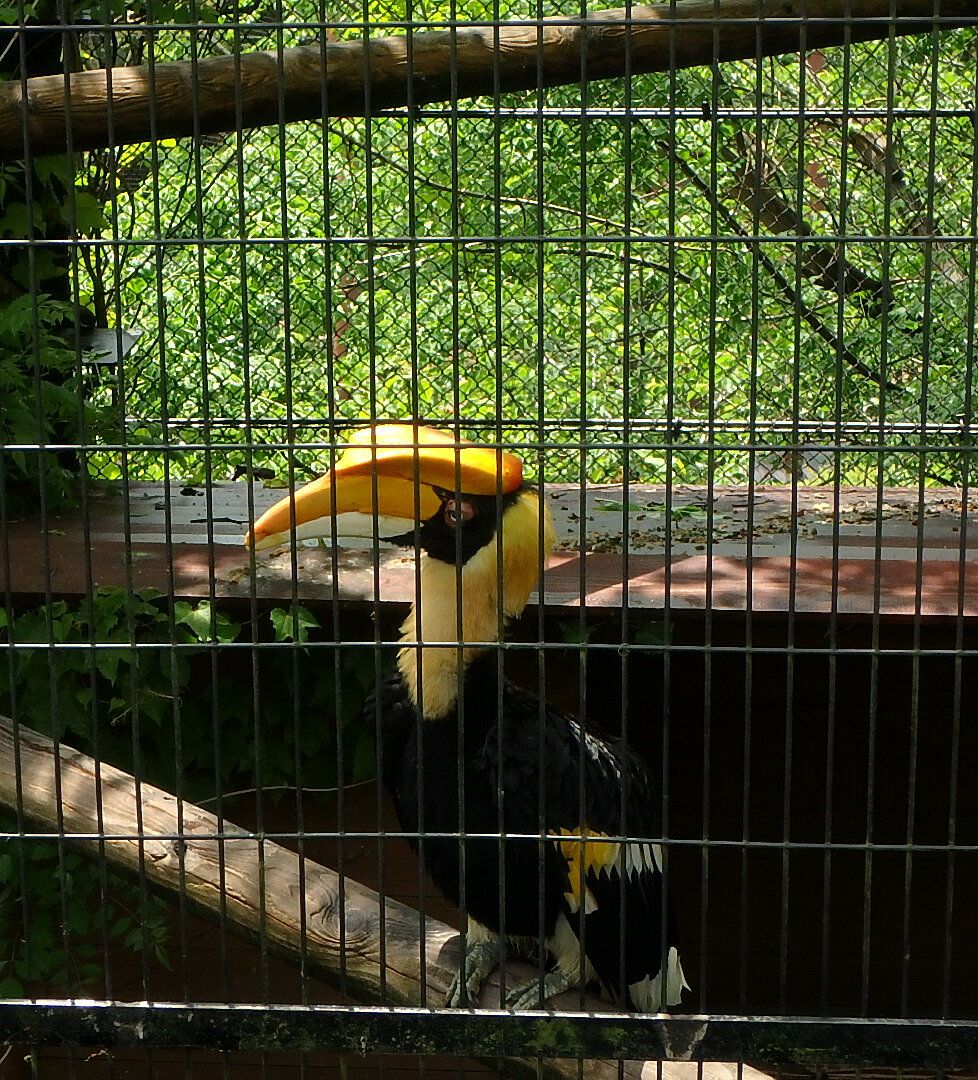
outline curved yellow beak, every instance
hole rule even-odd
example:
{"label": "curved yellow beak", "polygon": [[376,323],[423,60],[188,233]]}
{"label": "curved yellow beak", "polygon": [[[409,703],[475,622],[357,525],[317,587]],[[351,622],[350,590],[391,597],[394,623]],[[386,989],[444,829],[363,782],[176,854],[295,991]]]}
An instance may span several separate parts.
{"label": "curved yellow beak", "polygon": [[[245,538],[245,545],[260,550],[311,536],[331,535],[331,518],[350,513],[383,520],[383,527],[371,524],[370,534],[391,535],[407,531],[436,512],[442,503],[433,488],[473,495],[509,494],[522,484],[522,462],[511,453],[455,439],[452,435],[433,428],[410,424],[384,424],[356,431],[331,472],[288,495],[263,514]],[[351,534],[337,527],[339,535]]]}

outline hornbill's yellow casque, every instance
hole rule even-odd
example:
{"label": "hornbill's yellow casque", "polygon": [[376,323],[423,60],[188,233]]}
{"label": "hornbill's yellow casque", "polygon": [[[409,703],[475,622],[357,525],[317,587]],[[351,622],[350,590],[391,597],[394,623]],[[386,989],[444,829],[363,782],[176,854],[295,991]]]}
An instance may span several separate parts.
{"label": "hornbill's yellow casque", "polygon": [[[421,549],[420,592],[405,624],[396,675],[384,684],[374,705],[382,719],[384,776],[405,833],[439,833],[422,841],[426,867],[444,895],[458,904],[462,879],[469,924],[464,974],[449,991],[448,1004],[456,1006],[475,993],[499,959],[501,935],[520,945],[544,935],[551,962],[542,987],[545,998],[595,976],[622,1005],[647,1012],[678,1003],[685,985],[671,920],[662,913],[662,848],[654,842],[615,843],[615,836],[656,837],[659,827],[655,789],[643,762],[620,743],[582,732],[577,721],[507,682],[499,701],[496,659],[485,646],[435,647],[430,643],[497,641],[502,621],[523,611],[555,536],[548,509],[522,480],[522,464],[513,454],[462,442],[432,428],[390,423],[357,433],[330,473],[284,499],[261,517],[245,541],[259,550],[313,535],[369,535]],[[497,840],[467,838],[462,871],[459,841],[443,834],[497,834],[501,823],[505,832],[524,836],[505,839],[502,869]],[[518,1008],[538,1003],[538,981],[511,992],[507,1003]],[[464,786],[463,816],[459,814],[460,771]],[[541,873],[540,825],[546,830]],[[542,888],[543,926],[538,916]]]}

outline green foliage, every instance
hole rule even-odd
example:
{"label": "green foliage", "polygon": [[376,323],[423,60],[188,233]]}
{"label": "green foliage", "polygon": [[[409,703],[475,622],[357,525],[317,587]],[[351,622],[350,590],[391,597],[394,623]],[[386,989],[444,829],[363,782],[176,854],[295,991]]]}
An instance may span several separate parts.
{"label": "green foliage", "polygon": [[[102,884],[100,868],[67,845],[59,846],[55,840],[9,840],[0,846],[0,998],[19,997],[42,986],[58,994],[104,992],[101,946],[113,942],[132,952],[146,952],[168,967],[166,905],[161,899],[144,893],[137,884],[109,873]],[[9,814],[0,815],[0,828],[7,832],[18,832],[17,823]]]}
{"label": "green foliage", "polygon": [[[8,664],[0,666],[0,712],[17,708],[29,726],[87,750],[96,738],[102,758],[172,791],[179,785],[186,798],[198,798],[247,785],[272,786],[294,782],[297,759],[319,784],[336,782],[336,724],[344,725],[346,753],[372,735],[361,730],[360,715],[375,678],[372,650],[354,645],[344,647],[325,642],[317,620],[305,607],[272,610],[267,626],[275,643],[272,647],[209,649],[212,644],[243,646],[243,625],[207,602],[168,604],[152,589],[131,595],[119,589],[99,589],[89,602],[72,605],[58,601],[0,620],[0,643],[13,642]],[[343,780],[365,778],[361,767]],[[365,752],[354,756],[362,764],[371,756]]]}
{"label": "green foliage", "polygon": [[[740,482],[782,478],[776,435],[747,440],[735,425],[803,417],[824,422],[953,423],[967,406],[970,266],[966,238],[972,231],[973,127],[965,117],[932,124],[926,114],[936,88],[943,106],[967,108],[972,99],[976,33],[943,33],[937,60],[928,38],[884,41],[796,56],[636,77],[502,97],[501,106],[620,107],[627,102],[677,106],[677,118],[571,121],[565,118],[347,119],[247,132],[242,136],[144,151],[149,181],[117,204],[121,228],[138,241],[127,248],[117,297],[128,317],[147,331],[133,360],[129,402],[139,439],[160,438],[163,415],[231,417],[219,430],[191,421],[179,433],[190,448],[174,458],[182,478],[204,480],[208,462],[219,479],[245,463],[284,470],[281,451],[195,451],[207,434],[229,444],[253,437],[239,419],[248,414],[282,422],[259,430],[269,443],[319,437],[325,418],[422,415],[443,420],[502,423],[504,440],[532,441],[539,416],[561,423],[547,428],[547,440],[576,442],[586,420],[591,450],[547,455],[540,464],[547,479],[613,481],[626,472],[644,482]],[[754,231],[751,207],[735,192],[759,168],[815,237],[844,234],[851,264],[892,288],[894,304],[884,318],[857,296],[844,297],[802,273],[809,250],[761,226],[762,245],[741,239]],[[804,454],[795,473],[806,482],[869,483],[916,484],[920,459],[895,449],[904,436],[883,434],[883,453]],[[209,41],[225,49],[297,44],[305,32],[300,27],[243,41],[232,29],[215,29]],[[881,110],[890,86],[893,106],[909,113],[892,118],[796,122],[792,111]],[[484,0],[453,4],[432,0],[415,19],[486,18]],[[659,422],[627,457],[616,450],[622,417]],[[406,16],[401,0],[370,0],[363,16],[381,22]],[[497,9],[503,19],[560,13],[559,0],[539,9],[514,1]],[[159,480],[161,454],[132,454],[129,474]],[[866,143],[884,147],[900,170],[896,183],[875,168]],[[186,56],[188,36],[162,31],[158,46],[169,60]],[[689,420],[674,449],[663,446],[664,417]],[[897,385],[887,391],[845,362],[848,356]],[[704,102],[739,111],[738,116],[704,119]],[[99,458],[101,476],[119,475],[117,456]],[[758,97],[782,119],[753,119]],[[325,466],[326,452],[307,451],[301,463]],[[766,440],[773,446],[751,458],[743,444]],[[960,460],[948,454],[951,481],[960,480]],[[158,234],[173,241],[162,255],[151,241]],[[916,241],[932,227],[947,242]],[[298,21],[315,13],[300,4],[289,12]],[[715,421],[714,454],[701,445]],[[247,249],[220,240],[247,236]],[[290,414],[313,422],[289,428]],[[215,239],[199,250],[196,235]]]}
{"label": "green foliage", "polygon": [[64,156],[38,159],[29,177],[21,165],[0,165],[0,238],[15,242],[0,245],[0,443],[19,447],[3,455],[2,479],[12,502],[36,503],[43,488],[49,507],[71,499],[74,493],[73,461],[65,456],[37,448],[46,444],[94,441],[108,430],[108,408],[94,406],[74,344],[74,325],[86,315],[69,300],[72,256],[63,245],[52,243],[65,237],[94,233],[104,225],[101,205],[87,192],[75,188],[71,159]]}
{"label": "green foliage", "polygon": [[295,604],[288,610],[280,608],[273,609],[270,614],[276,642],[297,641],[303,643],[309,640],[309,633],[311,629],[322,629],[316,617],[303,605]]}
{"label": "green foliage", "polygon": [[[15,614],[0,608],[0,645],[11,645],[0,668],[0,713],[20,716],[27,725],[91,754],[97,744],[99,758],[193,801],[213,800],[215,792],[294,785],[298,774],[304,785],[323,787],[370,778],[375,772],[375,734],[360,717],[375,680],[373,649],[325,642],[316,617],[305,608],[277,609],[256,630],[273,640],[254,650],[243,637],[244,625],[210,603],[167,602],[156,593],[102,589],[78,605],[59,601]],[[54,843],[23,841],[6,851],[16,871],[0,856],[0,877],[7,867],[0,895],[0,963],[8,957],[9,971],[0,967],[0,980],[81,981],[97,977],[92,951],[100,905],[98,871],[70,855],[71,889],[64,902],[71,948],[65,955],[60,885],[52,891],[52,877],[68,867],[68,853],[60,863]],[[111,889],[121,913],[111,915],[110,936],[162,957],[167,943],[161,908],[146,905],[113,878]],[[338,774],[338,732],[342,733],[343,775]],[[126,912],[138,912],[138,922],[126,923]],[[34,934],[35,920],[48,927]]]}
{"label": "green foliage", "polygon": [[[970,110],[978,34],[969,30],[896,39],[737,63],[503,96],[499,105],[560,108],[564,116],[335,119],[194,142],[169,140],[89,153],[74,174],[64,161],[36,168],[34,212],[28,216],[22,175],[0,172],[0,231],[11,237],[98,236],[109,229],[127,241],[120,247],[78,244],[77,299],[108,326],[118,317],[145,332],[125,368],[128,457],[109,451],[88,457],[98,476],[161,480],[165,471],[192,482],[225,477],[241,464],[284,470],[279,450],[202,450],[206,440],[244,444],[256,435],[241,418],[261,416],[260,438],[274,444],[319,436],[323,422],[415,414],[474,425],[499,422],[504,440],[532,441],[539,417],[555,421],[547,440],[575,442],[586,422],[591,449],[541,458],[544,479],[704,482],[784,481],[906,484],[961,481],[967,457],[948,434],[940,467],[931,469],[888,425],[968,421],[969,390],[973,127],[967,116],[929,117],[932,104]],[[124,34],[81,33],[77,59],[87,67],[169,60],[308,43],[319,8],[303,0],[288,12],[297,25],[265,31],[261,3],[110,0],[98,12],[125,26]],[[57,336],[52,316],[31,315],[31,340],[18,342],[16,409],[1,419],[4,437],[38,442],[71,422],[73,433],[99,434],[92,402],[79,406],[82,385],[43,373],[75,364]],[[369,0],[357,15],[385,34],[408,14],[422,22],[567,14],[558,0],[540,6],[509,0],[488,11],[485,2]],[[794,418],[879,426],[880,451],[802,452],[786,467],[778,443],[799,441],[762,428]],[[826,245],[893,293],[885,314],[861,295],[843,296],[804,270],[821,236],[852,238]],[[810,243],[778,242],[776,227],[755,219],[744,181],[758,175],[799,219]],[[31,285],[49,296],[59,253],[34,244],[32,267],[10,270],[16,296]],[[67,477],[43,455],[22,455],[4,467],[33,490],[42,479],[63,495]],[[629,102],[676,107],[675,117],[567,119],[584,106],[619,108]],[[619,452],[621,418],[634,421],[635,450]],[[164,455],[148,447],[165,436],[188,447]],[[744,430],[761,423],[755,454],[744,453]],[[94,388],[96,405],[111,409],[115,387]],[[353,25],[330,30],[332,40],[361,37]],[[310,450],[301,463],[322,467],[327,454]],[[0,268],[0,320],[8,302]],[[752,115],[763,104],[779,119]]]}

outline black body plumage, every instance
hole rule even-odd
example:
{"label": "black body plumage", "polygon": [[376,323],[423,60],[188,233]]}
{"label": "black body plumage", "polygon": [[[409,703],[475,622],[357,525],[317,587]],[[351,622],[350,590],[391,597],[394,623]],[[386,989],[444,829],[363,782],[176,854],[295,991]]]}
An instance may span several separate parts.
{"label": "black body plumage", "polygon": [[[444,895],[484,926],[504,936],[537,939],[551,938],[562,914],[580,939],[580,858],[584,857],[585,912],[583,931],[586,957],[609,995],[626,1008],[660,1009],[658,983],[652,1004],[646,980],[654,980],[670,947],[677,944],[671,916],[665,918],[665,948],[663,941],[661,850],[651,843],[609,844],[592,838],[598,835],[654,838],[659,835],[658,798],[645,763],[619,742],[584,734],[576,720],[506,681],[500,698],[495,655],[485,653],[476,657],[465,669],[462,707],[439,719],[420,719],[400,675],[387,680],[370,708],[380,722],[384,779],[406,833],[499,833],[529,834],[530,838],[504,840],[504,879],[501,875],[499,840],[466,838],[462,874],[459,840],[429,837],[411,844],[422,853],[426,870]],[[590,842],[549,840],[540,846],[541,814],[545,834],[587,834]],[[464,790],[464,811],[460,813],[459,787]],[[629,985],[642,991],[634,1001]],[[539,917],[541,887],[543,902],[542,926]]]}

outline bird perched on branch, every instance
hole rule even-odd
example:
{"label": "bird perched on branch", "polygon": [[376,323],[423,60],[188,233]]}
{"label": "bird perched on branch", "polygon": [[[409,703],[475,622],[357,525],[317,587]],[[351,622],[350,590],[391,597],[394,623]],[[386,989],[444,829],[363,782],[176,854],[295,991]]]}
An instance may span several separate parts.
{"label": "bird perched on branch", "polygon": [[644,763],[621,743],[583,731],[577,720],[500,678],[494,647],[507,621],[523,612],[555,540],[551,518],[536,491],[523,482],[521,461],[511,453],[458,440],[433,428],[390,423],[358,432],[329,474],[296,491],[265,513],[245,540],[258,551],[309,536],[368,535],[420,551],[419,594],[405,623],[396,674],[380,687],[370,710],[381,718],[384,777],[403,829],[423,855],[425,866],[440,890],[469,915],[464,964],[447,996],[447,1005],[466,1004],[500,960],[503,939],[518,946],[543,941],[547,966],[544,979],[511,990],[506,1004],[525,1009],[568,988],[597,979],[616,1002],[633,1010],[656,1011],[680,1002],[684,981],[671,916],[663,910],[663,853],[654,786]]}

